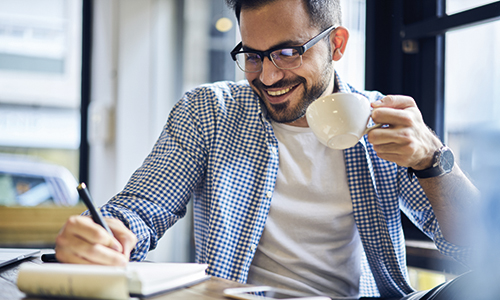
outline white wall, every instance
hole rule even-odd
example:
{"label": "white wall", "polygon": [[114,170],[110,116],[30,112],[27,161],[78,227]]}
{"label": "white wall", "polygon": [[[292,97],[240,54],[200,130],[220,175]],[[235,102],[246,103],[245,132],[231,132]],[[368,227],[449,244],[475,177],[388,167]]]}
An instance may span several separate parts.
{"label": "white wall", "polygon": [[[179,96],[175,94],[176,89],[173,85],[175,75],[173,45],[176,18],[175,13],[174,0],[101,0],[94,2],[93,46],[92,61],[92,95],[89,119],[90,161],[90,174],[89,185],[96,202],[101,205],[122,189],[131,175],[141,164],[152,148],[166,121],[169,111]],[[187,245],[189,241],[186,232],[189,228],[189,218],[173,227],[162,240],[160,248],[154,251],[148,259],[159,261],[183,261],[187,259]]]}
{"label": "white wall", "polygon": [[343,80],[348,82],[356,88],[360,90],[364,89],[365,62],[365,16],[366,0],[341,0],[342,14],[342,25],[348,29],[350,35],[345,53],[341,60],[335,63],[335,68]]}

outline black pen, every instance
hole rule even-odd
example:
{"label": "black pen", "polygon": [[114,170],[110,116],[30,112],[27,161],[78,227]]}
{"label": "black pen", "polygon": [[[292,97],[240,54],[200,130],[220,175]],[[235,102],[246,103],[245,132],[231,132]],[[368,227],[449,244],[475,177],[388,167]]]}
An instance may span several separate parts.
{"label": "black pen", "polygon": [[104,220],[99,210],[96,209],[90,195],[85,183],[84,184],[83,182],[78,185],[77,189],[80,196],[83,201],[90,212],[92,218],[94,222],[100,225],[112,236],[114,236],[112,232]]}
{"label": "black pen", "polygon": [[55,255],[55,253],[52,253],[48,254],[42,254],[41,259],[44,263],[58,263],[58,261]]}

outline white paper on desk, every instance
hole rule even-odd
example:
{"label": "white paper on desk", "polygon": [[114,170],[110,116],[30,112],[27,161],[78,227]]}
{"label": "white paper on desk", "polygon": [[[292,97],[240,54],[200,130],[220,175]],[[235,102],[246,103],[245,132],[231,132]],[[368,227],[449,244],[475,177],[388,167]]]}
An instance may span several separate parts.
{"label": "white paper on desk", "polygon": [[209,265],[204,264],[190,263],[156,263],[130,262],[127,267],[129,290],[130,295],[139,296],[147,296],[188,286],[200,282],[209,278],[210,276],[205,275],[205,271]]}
{"label": "white paper on desk", "polygon": [[126,271],[125,268],[104,266],[71,264],[45,264],[41,265],[33,264],[22,264],[19,271],[17,282],[18,288],[23,292],[30,295],[47,296],[63,296],[99,299],[129,299]]}

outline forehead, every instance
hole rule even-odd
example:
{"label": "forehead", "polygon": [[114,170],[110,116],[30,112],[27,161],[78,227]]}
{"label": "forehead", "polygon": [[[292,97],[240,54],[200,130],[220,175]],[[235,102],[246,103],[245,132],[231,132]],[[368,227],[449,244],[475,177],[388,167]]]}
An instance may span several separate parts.
{"label": "forehead", "polygon": [[304,3],[302,0],[278,0],[257,8],[242,9],[240,15],[240,28],[243,45],[256,50],[266,50],[280,44],[289,42],[300,44],[305,42],[315,35],[317,30],[311,26],[311,22]]}

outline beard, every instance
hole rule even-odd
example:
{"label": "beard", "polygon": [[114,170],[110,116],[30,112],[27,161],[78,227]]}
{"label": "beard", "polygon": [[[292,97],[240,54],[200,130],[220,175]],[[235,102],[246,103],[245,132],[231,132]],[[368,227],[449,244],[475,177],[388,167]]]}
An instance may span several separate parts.
{"label": "beard", "polygon": [[[257,78],[252,81],[253,89],[259,96],[260,100],[266,107],[271,118],[278,123],[291,123],[303,117],[304,116],[309,105],[323,94],[327,88],[330,82],[333,70],[333,64],[331,60],[327,60],[318,76],[310,87],[307,86],[307,80],[301,76],[297,76],[292,79],[283,79],[270,86],[266,86]],[[303,85],[305,91],[299,97],[299,101],[294,105],[287,101],[283,103],[276,104],[272,104],[264,100],[265,98],[263,94],[265,88],[280,88],[293,86]]]}

